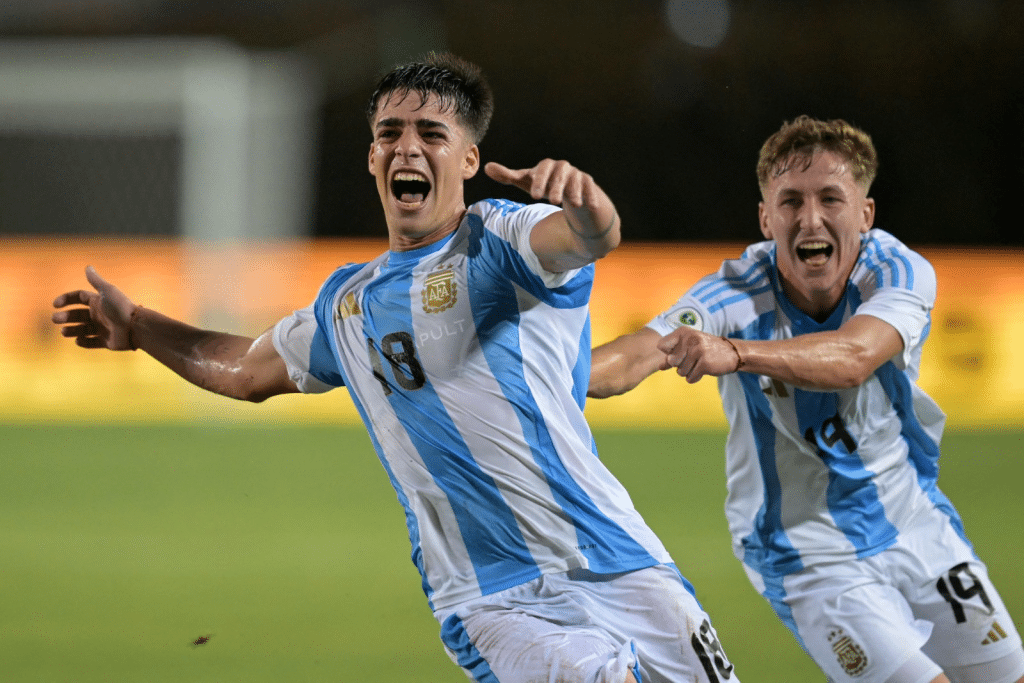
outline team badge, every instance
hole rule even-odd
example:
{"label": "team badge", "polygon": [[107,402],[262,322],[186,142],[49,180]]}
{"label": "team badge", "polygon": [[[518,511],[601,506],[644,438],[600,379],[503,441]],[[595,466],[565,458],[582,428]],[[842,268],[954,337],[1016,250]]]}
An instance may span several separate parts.
{"label": "team badge", "polygon": [[349,292],[338,305],[337,314],[341,319],[345,319],[353,315],[358,315],[362,313],[361,308],[354,292]]}
{"label": "team badge", "polygon": [[861,647],[849,636],[840,629],[836,628],[828,634],[828,639],[837,658],[846,673],[852,677],[858,676],[864,672],[868,664],[867,656]]}
{"label": "team badge", "polygon": [[450,309],[457,301],[457,288],[453,270],[449,266],[447,269],[432,273],[426,277],[422,294],[423,309],[425,313],[438,313]]}
{"label": "team badge", "polygon": [[680,311],[676,319],[678,324],[677,326],[686,326],[702,331],[703,327],[703,323],[702,318],[696,310],[691,308],[685,308]]}

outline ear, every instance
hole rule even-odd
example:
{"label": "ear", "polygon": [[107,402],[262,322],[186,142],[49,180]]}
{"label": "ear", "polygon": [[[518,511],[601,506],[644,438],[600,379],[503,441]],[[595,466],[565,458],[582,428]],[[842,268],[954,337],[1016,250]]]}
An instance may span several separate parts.
{"label": "ear", "polygon": [[863,224],[861,230],[862,233],[867,233],[873,225],[875,213],[875,202],[872,198],[868,197],[865,200],[863,210]]}
{"label": "ear", "polygon": [[768,240],[773,239],[769,225],[767,211],[765,202],[761,201],[758,206],[759,222],[759,226],[763,236]]}
{"label": "ear", "polygon": [[368,170],[371,175],[375,175],[374,170],[374,164],[373,162],[374,158],[375,146],[373,142],[371,142],[368,155]]}
{"label": "ear", "polygon": [[467,151],[463,163],[462,176],[465,181],[471,178],[478,172],[480,165],[480,155],[478,146],[474,144]]}

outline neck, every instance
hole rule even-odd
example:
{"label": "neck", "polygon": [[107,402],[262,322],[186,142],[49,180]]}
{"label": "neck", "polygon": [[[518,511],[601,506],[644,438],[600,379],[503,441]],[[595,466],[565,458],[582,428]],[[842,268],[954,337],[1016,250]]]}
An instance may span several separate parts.
{"label": "neck", "polygon": [[807,295],[797,289],[784,277],[780,276],[781,286],[785,295],[794,306],[819,323],[824,322],[834,311],[842,299],[845,289],[845,285],[839,292],[825,291],[812,292]]}
{"label": "neck", "polygon": [[404,227],[394,225],[389,222],[388,230],[389,234],[389,247],[391,251],[398,252],[409,251],[428,246],[441,240],[457,230],[466,212],[464,207],[440,224],[425,230],[402,229]]}

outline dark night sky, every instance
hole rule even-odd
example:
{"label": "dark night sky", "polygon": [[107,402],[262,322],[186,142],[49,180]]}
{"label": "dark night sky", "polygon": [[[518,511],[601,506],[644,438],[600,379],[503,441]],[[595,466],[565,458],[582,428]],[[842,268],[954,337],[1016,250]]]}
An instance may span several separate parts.
{"label": "dark night sky", "polygon": [[[361,109],[377,75],[387,66],[428,49],[448,49],[482,65],[495,90],[497,109],[489,135],[481,145],[483,160],[528,167],[543,157],[565,158],[591,173],[617,202],[629,240],[750,241],[757,239],[755,162],[760,143],[784,121],[800,114],[845,119],[871,132],[881,157],[880,172],[872,192],[878,203],[876,222],[913,246],[929,244],[1023,245],[1024,235],[1017,209],[1024,185],[1024,3],[993,0],[729,0],[725,37],[714,48],[689,45],[670,28],[666,6],[701,6],[684,0],[594,0],[562,3],[551,0],[442,0],[400,3],[360,0],[220,0],[191,4],[155,0],[74,2],[15,0],[0,18],[0,29],[10,36],[217,35],[254,49],[295,49],[309,56],[320,70],[325,90],[319,126],[314,235],[382,235],[385,227],[365,160],[370,137]],[[520,200],[515,190],[497,185],[481,174],[467,185],[468,200],[497,195]]]}

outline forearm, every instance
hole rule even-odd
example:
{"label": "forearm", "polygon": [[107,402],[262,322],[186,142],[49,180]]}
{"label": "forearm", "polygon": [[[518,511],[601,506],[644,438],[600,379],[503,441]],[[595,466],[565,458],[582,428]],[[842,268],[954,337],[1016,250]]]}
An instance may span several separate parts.
{"label": "forearm", "polygon": [[599,357],[595,355],[591,368],[591,374],[588,387],[587,396],[593,398],[606,398],[622,394],[635,387],[636,383],[628,380],[623,374],[623,365],[621,357],[611,354]]}
{"label": "forearm", "polygon": [[625,393],[633,389],[654,372],[668,367],[664,362],[665,355],[658,350],[657,345],[659,335],[649,328],[645,327],[636,333],[620,337],[594,349],[592,353],[591,373],[587,395],[593,398],[605,398]]}
{"label": "forearm", "polygon": [[253,390],[256,378],[246,371],[242,361],[255,343],[255,339],[224,333],[202,330],[149,309],[138,306],[130,321],[130,340],[133,346],[144,351],[189,382],[205,390],[232,398],[243,400],[261,400],[267,396],[257,396]]}
{"label": "forearm", "polygon": [[826,390],[838,390],[860,385],[873,373],[880,363],[871,347],[856,339],[852,339],[835,332],[822,332],[798,336],[792,339],[759,341],[736,339],[731,339],[739,354],[742,371],[769,377],[791,385],[809,389]]}

